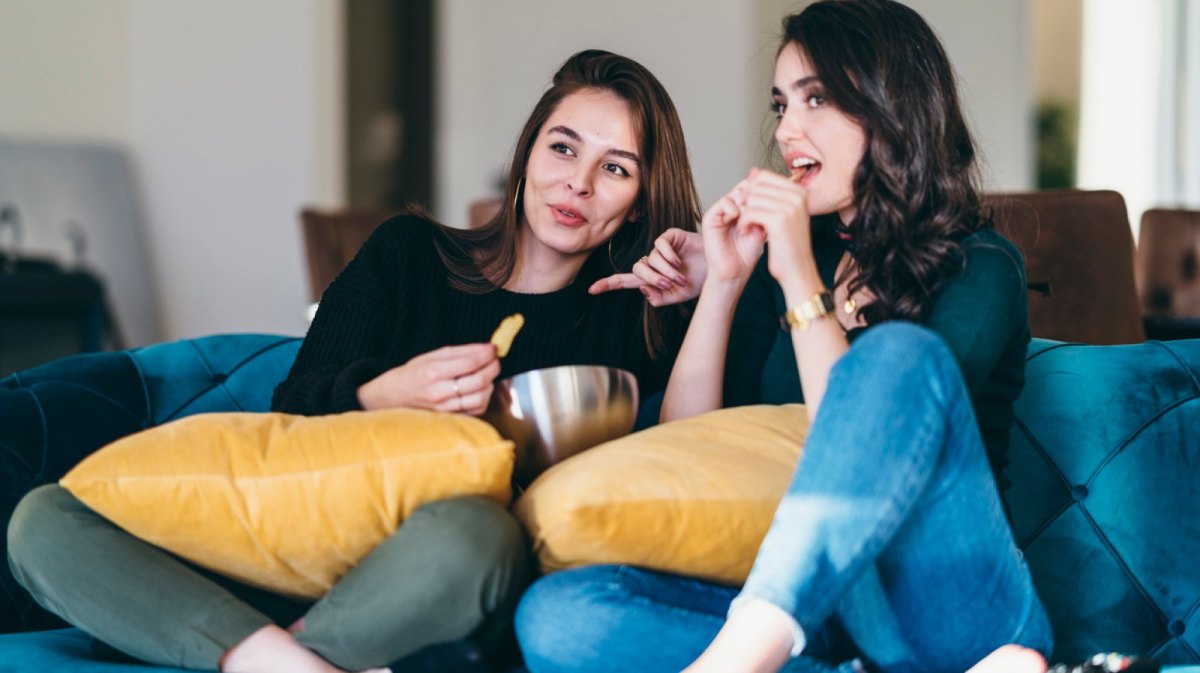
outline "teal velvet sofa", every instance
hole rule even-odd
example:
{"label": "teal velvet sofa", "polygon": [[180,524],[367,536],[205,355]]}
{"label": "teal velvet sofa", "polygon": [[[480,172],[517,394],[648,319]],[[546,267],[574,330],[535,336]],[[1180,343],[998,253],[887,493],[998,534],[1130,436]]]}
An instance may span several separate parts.
{"label": "teal velvet sofa", "polygon": [[[1200,347],[1199,339],[1123,346],[1090,346],[1035,340],[1028,351],[1027,385],[1017,405],[1008,473],[1014,486],[1006,495],[1018,540],[1024,550],[1055,629],[1056,660],[1075,661],[1101,650],[1150,655],[1181,670],[1200,671]],[[220,335],[120,352],[75,356],[0,379],[0,517],[5,525],[17,498],[34,486],[56,480],[83,457],[114,438],[191,414],[221,411],[266,411],[274,385],[285,375],[300,343],[296,338],[264,335]],[[99,661],[88,637],[43,613],[5,571],[0,573],[0,620],[0,665],[0,671],[68,671],[80,673],[130,673],[151,668]]]}

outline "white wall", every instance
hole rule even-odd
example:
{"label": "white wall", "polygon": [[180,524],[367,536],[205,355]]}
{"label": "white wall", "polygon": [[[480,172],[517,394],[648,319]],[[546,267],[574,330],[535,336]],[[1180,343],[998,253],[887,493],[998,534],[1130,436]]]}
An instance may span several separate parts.
{"label": "white wall", "polygon": [[133,0],[130,59],[133,142],[154,234],[152,238],[166,323],[172,336],[186,336],[227,331],[268,331],[303,334],[308,290],[298,216],[301,205],[314,202],[337,203],[342,199],[337,139],[340,133],[336,7],[333,2],[282,0],[175,2]]}
{"label": "white wall", "polygon": [[1161,51],[1164,2],[1160,0],[1142,0],[1136,12],[1118,0],[1085,0],[1083,7],[1083,46],[1077,186],[1087,189],[1114,189],[1122,194],[1128,210],[1135,237],[1140,227],[1141,213],[1154,206],[1158,196],[1159,104],[1163,55]]}
{"label": "white wall", "polygon": [[179,0],[107,0],[84,3],[67,0],[0,0],[0,87],[5,102],[0,110],[0,133],[17,137],[102,141],[128,147],[139,177],[157,290],[167,339],[230,331],[302,332],[308,290],[297,213],[307,203],[338,204],[342,199],[340,5],[336,0],[211,0],[202,3]]}
{"label": "white wall", "polygon": [[[542,0],[511,0],[485,3],[474,0],[442,0],[438,13],[437,131],[438,215],[449,224],[463,223],[469,202],[490,194],[520,128],[557,66],[571,53],[589,47],[606,48],[638,59],[661,79],[680,110],[701,198],[709,204],[763,159],[771,72],[781,16],[805,4],[794,0],[761,0],[757,2],[677,0],[613,0],[603,3],[553,3]],[[922,13],[941,37],[960,77],[967,112],[983,152],[987,189],[1025,189],[1032,185],[1032,143],[1028,8],[1025,0],[909,0],[908,4]]]}

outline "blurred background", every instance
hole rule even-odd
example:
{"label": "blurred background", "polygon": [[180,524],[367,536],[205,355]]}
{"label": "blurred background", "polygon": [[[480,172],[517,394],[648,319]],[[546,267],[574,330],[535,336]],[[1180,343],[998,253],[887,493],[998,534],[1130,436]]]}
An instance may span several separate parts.
{"label": "blurred background", "polygon": [[[557,66],[573,51],[596,46],[634,57],[657,74],[680,110],[702,199],[708,204],[765,157],[770,79],[781,17],[804,4],[779,0],[609,0],[603,3],[503,0],[0,0],[0,254],[9,275],[40,263],[75,279],[51,285],[0,284],[0,375],[61,353],[52,329],[30,317],[58,302],[92,306],[89,319],[106,324],[100,347],[129,346],[222,332],[304,333],[309,293],[300,209],[389,208],[420,200],[447,224],[465,226],[470,203],[495,196],[515,135]],[[987,190],[999,191],[1073,187],[1115,189],[1124,196],[1132,223],[1150,206],[1200,208],[1200,0],[909,0],[939,33],[957,69],[971,121],[984,155]]]}

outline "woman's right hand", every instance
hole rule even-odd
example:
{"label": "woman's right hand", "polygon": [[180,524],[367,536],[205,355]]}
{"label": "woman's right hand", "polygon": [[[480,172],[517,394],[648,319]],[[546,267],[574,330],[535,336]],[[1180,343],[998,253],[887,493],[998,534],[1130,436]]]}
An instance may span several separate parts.
{"label": "woman's right hand", "polygon": [[501,368],[495,346],[489,343],[445,347],[416,356],[404,364],[386,371],[358,388],[358,398],[364,409],[411,408],[445,412],[459,412],[477,416],[486,411],[492,394],[494,381]]}
{"label": "woman's right hand", "polygon": [[741,222],[742,211],[739,205],[748,187],[748,178],[739,183],[728,193],[711,206],[702,218],[701,228],[710,281],[722,283],[745,283],[763,253],[766,234],[762,227]]}

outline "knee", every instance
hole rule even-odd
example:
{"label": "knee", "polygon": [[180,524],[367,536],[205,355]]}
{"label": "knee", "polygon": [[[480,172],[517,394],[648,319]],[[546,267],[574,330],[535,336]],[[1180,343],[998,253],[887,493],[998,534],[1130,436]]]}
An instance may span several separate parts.
{"label": "knee", "polygon": [[941,337],[928,328],[907,321],[890,321],[868,329],[855,343],[855,348],[865,355],[880,357],[888,357],[895,360],[938,359],[950,356],[948,348]]}
{"label": "knee", "polygon": [[35,489],[27,494],[18,504],[10,520],[7,531],[7,547],[9,562],[15,577],[28,588],[28,573],[46,565],[47,555],[70,545],[70,536],[60,522],[78,502],[68,491],[55,484],[48,484]]}
{"label": "knee", "polygon": [[519,524],[505,508],[483,497],[460,497],[426,504],[415,511],[404,525],[428,525],[438,530],[440,543],[444,546],[442,557],[446,564],[442,569],[443,574],[455,575],[463,579],[477,578],[496,587],[496,593],[502,594],[522,589],[529,579],[529,546]]}
{"label": "knee", "polygon": [[515,628],[519,644],[531,673],[562,673],[573,671],[590,670],[589,663],[604,655],[606,638],[611,635],[610,624],[615,615],[604,607],[611,604],[619,581],[617,566],[597,566],[558,572],[539,579],[526,591],[517,608]]}
{"label": "knee", "polygon": [[869,329],[856,341],[844,359],[846,368],[863,367],[875,372],[890,373],[892,377],[909,385],[918,380],[934,380],[949,377],[956,380],[961,379],[961,372],[954,356],[943,339],[930,329],[905,321],[891,321]]}

